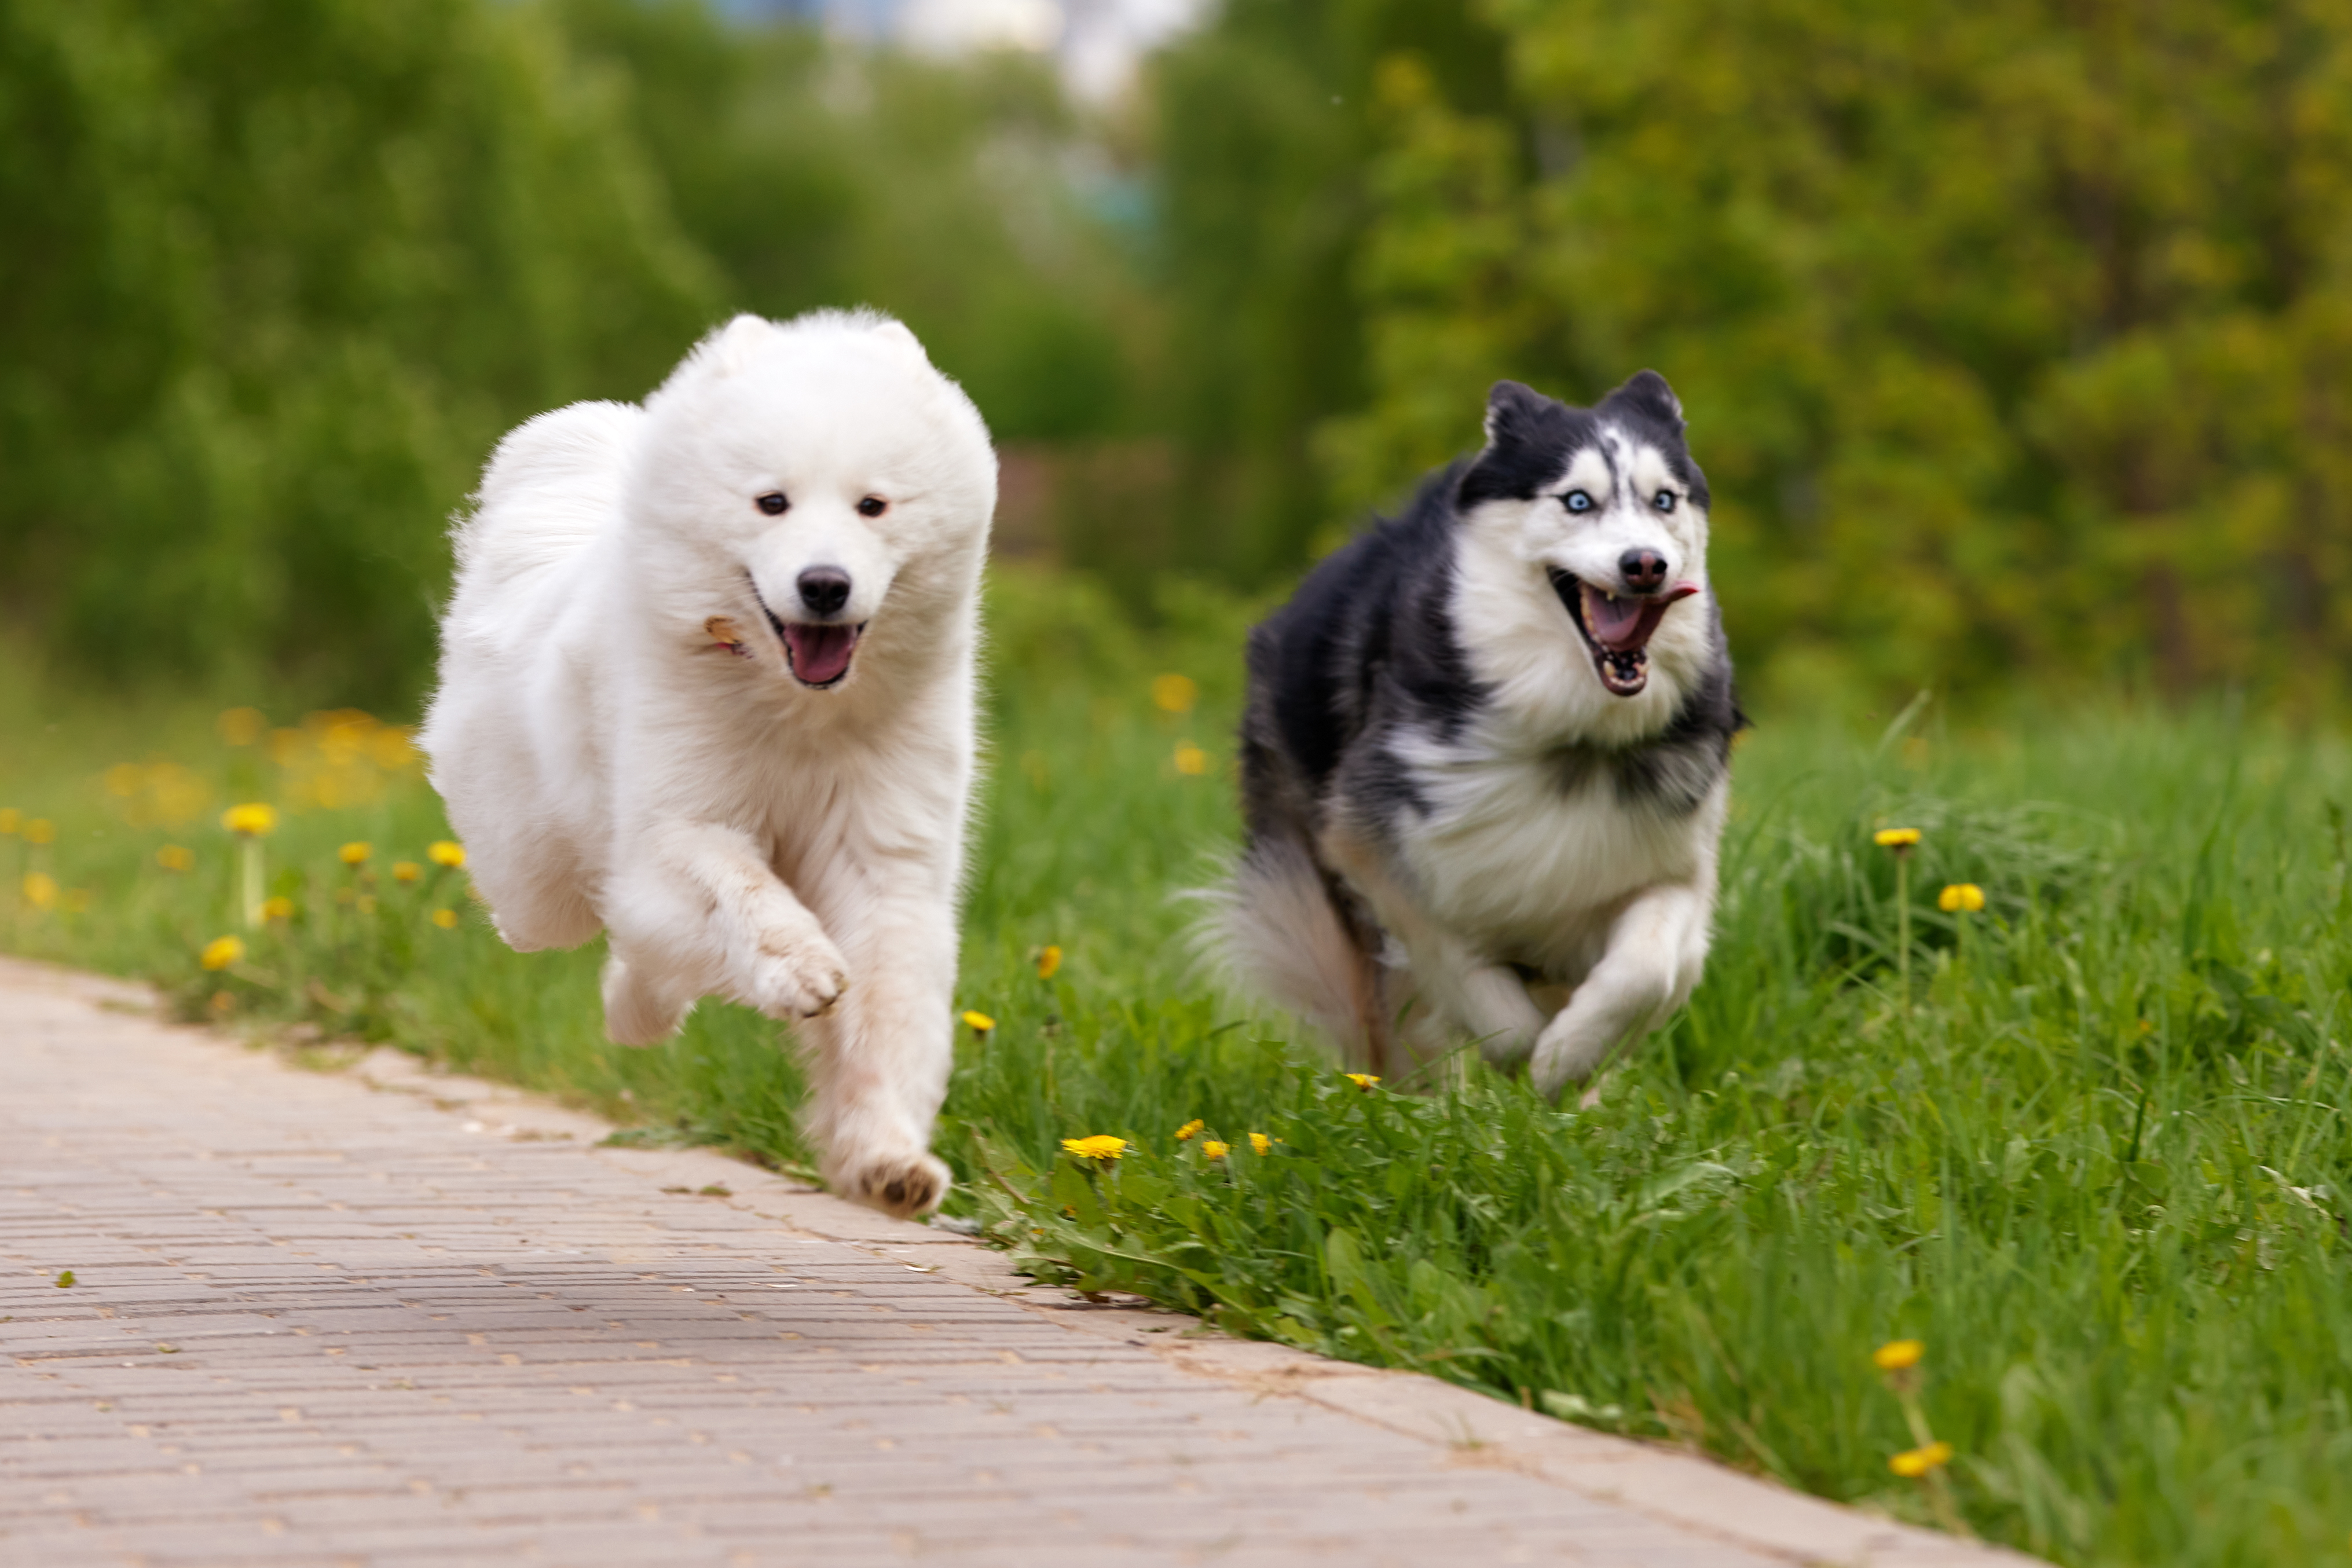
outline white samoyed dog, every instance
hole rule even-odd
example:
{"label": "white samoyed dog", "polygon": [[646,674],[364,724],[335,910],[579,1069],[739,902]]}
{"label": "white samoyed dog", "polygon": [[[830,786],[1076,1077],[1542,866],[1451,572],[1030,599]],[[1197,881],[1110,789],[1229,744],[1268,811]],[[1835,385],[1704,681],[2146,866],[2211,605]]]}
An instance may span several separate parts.
{"label": "white samoyed dog", "polygon": [[978,588],[995,498],[996,464],[982,417],[902,324],[874,313],[821,311],[782,324],[744,314],[702,341],[644,405],[584,402],[536,416],[503,438],[456,534],[457,587],[444,620],[440,683],[422,732],[431,771],[501,936],[518,951],[572,946],[609,932],[602,991],[608,1034],[622,1044],[650,1044],[673,1032],[701,995],[719,994],[794,1025],[814,1080],[808,1122],[834,1191],[900,1215],[935,1208],[950,1177],[928,1146],[950,1067],[959,884],[974,763]]}

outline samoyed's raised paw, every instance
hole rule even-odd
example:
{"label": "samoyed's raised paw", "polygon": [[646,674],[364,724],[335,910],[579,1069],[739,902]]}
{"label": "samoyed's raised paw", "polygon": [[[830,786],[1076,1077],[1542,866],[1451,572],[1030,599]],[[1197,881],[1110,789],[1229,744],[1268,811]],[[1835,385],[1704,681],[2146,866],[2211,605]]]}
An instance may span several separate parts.
{"label": "samoyed's raised paw", "polygon": [[789,1022],[828,1016],[848,986],[846,964],[835,944],[819,931],[795,937],[778,933],[763,935],[747,967],[744,1000],[769,1017]]}
{"label": "samoyed's raised paw", "polygon": [[844,1160],[827,1176],[828,1186],[838,1195],[903,1219],[923,1215],[936,1208],[951,1184],[950,1173],[944,1163],[925,1152]]}

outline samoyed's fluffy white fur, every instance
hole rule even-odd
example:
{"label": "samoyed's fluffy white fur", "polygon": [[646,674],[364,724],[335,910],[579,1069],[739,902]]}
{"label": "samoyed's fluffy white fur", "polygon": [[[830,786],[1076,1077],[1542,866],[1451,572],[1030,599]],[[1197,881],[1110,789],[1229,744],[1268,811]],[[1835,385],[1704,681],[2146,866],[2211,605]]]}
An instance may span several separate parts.
{"label": "samoyed's fluffy white fur", "polygon": [[950,1063],[958,884],[973,769],[977,589],[995,496],[996,465],[982,416],[900,323],[871,313],[819,312],[782,324],[741,315],[701,342],[644,405],[582,403],[535,417],[504,437],[455,537],[458,569],[424,744],[478,886],[515,949],[572,946],[609,931],[603,990],[607,1032],[625,1044],[656,1042],[706,994],[729,997],[794,1024],[814,1078],[810,1125],[835,1191],[902,1215],[936,1207],[949,1177],[928,1146]]}

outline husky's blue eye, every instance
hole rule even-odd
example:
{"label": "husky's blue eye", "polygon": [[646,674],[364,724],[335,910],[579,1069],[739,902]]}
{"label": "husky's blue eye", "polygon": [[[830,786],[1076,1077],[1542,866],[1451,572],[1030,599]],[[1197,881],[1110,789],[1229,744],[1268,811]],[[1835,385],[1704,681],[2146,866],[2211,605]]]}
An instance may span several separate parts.
{"label": "husky's blue eye", "polygon": [[1563,500],[1568,509],[1572,512],[1580,513],[1591,510],[1594,504],[1592,498],[1583,489],[1576,489],[1567,493]]}
{"label": "husky's blue eye", "polygon": [[780,515],[788,509],[789,501],[782,492],[769,492],[756,498],[756,504],[762,512],[771,515]]}
{"label": "husky's blue eye", "polygon": [[1653,505],[1662,512],[1673,512],[1676,502],[1676,497],[1671,490],[1660,489],[1654,498]]}

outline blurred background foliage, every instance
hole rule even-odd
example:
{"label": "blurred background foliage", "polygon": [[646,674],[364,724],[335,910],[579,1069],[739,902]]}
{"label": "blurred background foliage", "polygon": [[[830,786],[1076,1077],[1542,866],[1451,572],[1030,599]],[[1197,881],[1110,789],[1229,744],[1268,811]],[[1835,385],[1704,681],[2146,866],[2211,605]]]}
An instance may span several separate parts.
{"label": "blurred background foliage", "polygon": [[1475,443],[1486,384],[1507,374],[1581,402],[1650,364],[1679,389],[1717,494],[1717,569],[1737,650],[1765,700],[1830,702],[1928,684],[1966,693],[2122,681],[2174,694],[2226,684],[2312,707],[2338,698],[2352,621],[2352,0],[1867,5],[1860,1],[1226,0],[1111,102],[1072,103],[1045,61],[1015,52],[921,59],[788,22],[726,18],[695,0],[221,0],[199,6],[0,0],[0,608],[21,643],[61,676],[274,689],[401,710],[427,679],[447,520],[501,429],[562,401],[642,395],[700,330],[731,311],[868,302],[903,316],[987,412],[1006,453],[1003,547],[1092,570],[1147,615],[1171,573],[1271,589],[1434,463]]}

